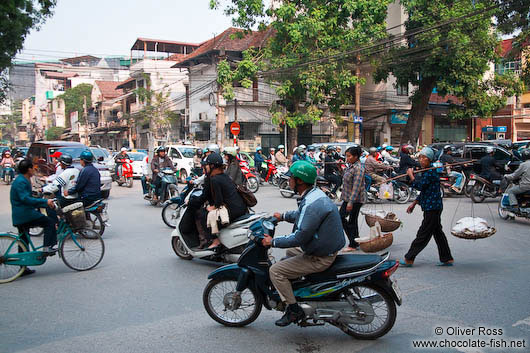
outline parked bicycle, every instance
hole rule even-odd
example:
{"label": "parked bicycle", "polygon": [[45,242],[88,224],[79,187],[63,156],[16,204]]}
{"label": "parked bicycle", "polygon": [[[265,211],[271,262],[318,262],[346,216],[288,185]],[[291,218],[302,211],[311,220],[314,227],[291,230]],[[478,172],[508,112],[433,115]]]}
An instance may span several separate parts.
{"label": "parked bicycle", "polygon": [[[56,203],[57,214],[60,218],[57,231],[58,243],[58,254],[67,267],[79,271],[84,271],[92,269],[100,263],[104,255],[105,249],[104,243],[100,235],[95,230],[79,227],[86,221],[82,203],[77,203],[66,207],[61,210]],[[29,242],[24,241],[24,233],[28,234],[28,229],[24,229],[22,234],[4,233],[0,234],[0,283],[10,282],[21,276],[27,266],[36,266],[44,264],[49,256],[55,255],[55,253],[47,254],[42,251],[42,246],[36,247],[29,236],[25,237]]]}

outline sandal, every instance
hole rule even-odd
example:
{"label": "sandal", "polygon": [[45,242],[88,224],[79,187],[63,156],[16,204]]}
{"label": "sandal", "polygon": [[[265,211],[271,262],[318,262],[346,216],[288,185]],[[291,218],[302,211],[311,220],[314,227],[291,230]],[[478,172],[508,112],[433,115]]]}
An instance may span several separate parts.
{"label": "sandal", "polygon": [[454,264],[454,260],[452,260],[445,262],[441,262],[436,265],[438,266],[442,266],[446,267],[453,266]]}
{"label": "sandal", "polygon": [[400,266],[405,267],[413,267],[413,262],[407,262],[407,260],[403,261],[405,260],[400,260],[399,262]]}

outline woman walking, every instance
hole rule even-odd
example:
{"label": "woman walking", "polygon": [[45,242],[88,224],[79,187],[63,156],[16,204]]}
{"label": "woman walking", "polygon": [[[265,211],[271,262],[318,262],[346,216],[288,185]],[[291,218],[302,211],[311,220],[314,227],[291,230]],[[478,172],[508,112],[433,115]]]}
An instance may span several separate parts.
{"label": "woman walking", "polygon": [[[407,213],[412,213],[417,203],[419,203],[424,213],[423,221],[417,233],[416,238],[412,243],[409,250],[405,256],[405,260],[400,261],[400,264],[405,267],[412,267],[416,257],[427,245],[433,235],[438,248],[440,262],[439,266],[452,266],[454,261],[451,254],[447,239],[442,229],[441,220],[441,215],[443,207],[442,199],[440,191],[440,181],[436,168],[423,172],[421,178],[416,179],[411,168],[407,170],[407,174],[412,182],[412,186],[421,192],[414,202],[407,208]],[[434,152],[431,148],[426,147],[421,150],[419,157],[419,161],[422,168],[429,168],[434,158]]]}
{"label": "woman walking", "polygon": [[345,171],[343,177],[343,188],[341,196],[342,204],[340,210],[340,214],[344,230],[349,240],[349,246],[343,250],[349,252],[357,250],[359,245],[354,239],[359,237],[358,220],[360,209],[366,200],[364,177],[364,168],[359,160],[362,153],[361,147],[351,147],[346,150],[346,160],[348,167]]}

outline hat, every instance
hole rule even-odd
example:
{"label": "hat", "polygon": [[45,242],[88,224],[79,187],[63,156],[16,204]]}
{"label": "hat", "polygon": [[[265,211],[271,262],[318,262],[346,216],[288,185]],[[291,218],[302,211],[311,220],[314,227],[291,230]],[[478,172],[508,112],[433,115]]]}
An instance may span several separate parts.
{"label": "hat", "polygon": [[426,147],[421,149],[420,155],[424,155],[426,157],[431,161],[433,161],[434,157],[434,153],[433,149],[429,148],[430,147]]}
{"label": "hat", "polygon": [[62,152],[57,151],[55,152],[49,156],[52,158],[57,158],[61,157],[62,153]]}

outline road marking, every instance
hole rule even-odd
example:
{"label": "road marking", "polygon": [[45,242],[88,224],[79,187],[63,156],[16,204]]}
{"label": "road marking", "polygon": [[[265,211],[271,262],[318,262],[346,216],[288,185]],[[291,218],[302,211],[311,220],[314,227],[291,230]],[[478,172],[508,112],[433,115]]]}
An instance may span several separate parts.
{"label": "road marking", "polygon": [[516,327],[522,325],[526,325],[530,326],[530,317],[525,318],[527,319],[520,320],[513,324],[512,327]]}

